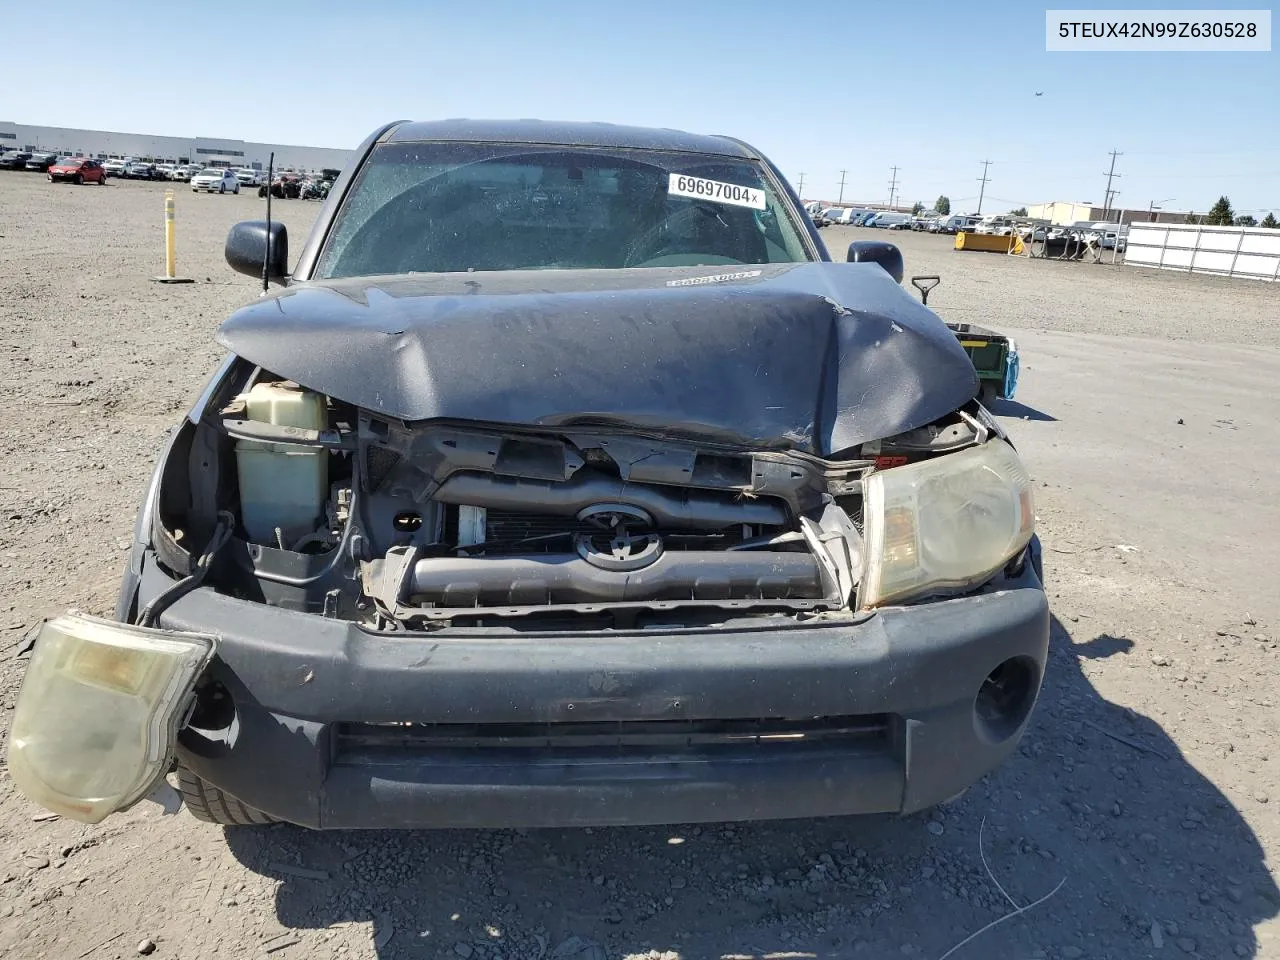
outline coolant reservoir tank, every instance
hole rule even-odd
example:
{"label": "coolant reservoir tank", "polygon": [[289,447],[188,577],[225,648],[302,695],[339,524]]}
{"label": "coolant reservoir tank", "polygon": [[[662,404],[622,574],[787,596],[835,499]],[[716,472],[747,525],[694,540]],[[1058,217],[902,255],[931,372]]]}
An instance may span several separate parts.
{"label": "coolant reservoir tank", "polygon": [[[316,528],[328,486],[328,452],[321,449],[240,439],[235,442],[240,494],[242,523],[251,541],[275,546],[279,543],[276,530],[280,529],[285,547]],[[257,384],[240,398],[246,403],[246,419],[277,425],[317,430],[325,428],[325,399],[292,383],[269,382]]]}

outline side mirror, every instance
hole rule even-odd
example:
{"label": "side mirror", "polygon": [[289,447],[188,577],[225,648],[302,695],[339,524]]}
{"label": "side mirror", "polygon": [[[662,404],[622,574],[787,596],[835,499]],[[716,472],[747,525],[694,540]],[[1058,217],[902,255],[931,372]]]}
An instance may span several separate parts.
{"label": "side mirror", "polygon": [[287,230],[284,224],[274,221],[244,221],[234,225],[228,234],[224,250],[226,261],[235,271],[261,279],[265,261],[268,281],[283,284],[287,276],[288,262],[288,245]]}
{"label": "side mirror", "polygon": [[904,260],[899,248],[894,244],[882,241],[861,240],[850,243],[847,255],[847,262],[872,262],[877,263],[894,278],[895,282],[901,283],[904,275]]}

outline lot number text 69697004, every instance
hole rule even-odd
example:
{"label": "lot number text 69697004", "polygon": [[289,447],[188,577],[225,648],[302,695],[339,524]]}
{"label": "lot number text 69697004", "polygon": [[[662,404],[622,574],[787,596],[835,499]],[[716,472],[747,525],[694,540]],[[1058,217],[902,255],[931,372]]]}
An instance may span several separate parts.
{"label": "lot number text 69697004", "polygon": [[766,209],[766,201],[764,191],[760,189],[713,180],[671,173],[669,179],[669,195],[709,200],[715,202],[747,207],[760,210]]}

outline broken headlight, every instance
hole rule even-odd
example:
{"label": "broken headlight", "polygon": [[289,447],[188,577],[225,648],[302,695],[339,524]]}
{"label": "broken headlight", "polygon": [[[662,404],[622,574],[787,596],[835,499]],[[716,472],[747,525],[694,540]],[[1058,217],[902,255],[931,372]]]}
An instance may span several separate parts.
{"label": "broken headlight", "polygon": [[95,823],[144,797],[168,770],[179,724],[188,705],[194,683],[215,649],[213,637],[143,628],[71,613],[44,624],[27,669],[13,719],[8,752],[9,775],[28,798],[53,811],[81,822]]}
{"label": "broken headlight", "polygon": [[981,585],[1026,546],[1034,531],[1034,514],[1030,481],[1018,456],[1007,443],[997,438],[980,446],[872,474],[864,482],[866,567],[860,591],[860,607],[873,607],[918,594],[956,592]]}

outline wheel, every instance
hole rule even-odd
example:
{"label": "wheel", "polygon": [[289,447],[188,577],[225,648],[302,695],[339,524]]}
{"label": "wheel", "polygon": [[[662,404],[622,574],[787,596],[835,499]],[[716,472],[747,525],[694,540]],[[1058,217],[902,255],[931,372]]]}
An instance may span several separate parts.
{"label": "wheel", "polygon": [[990,410],[997,399],[999,388],[995,381],[984,379],[980,384],[979,400],[983,406]]}
{"label": "wheel", "polygon": [[233,194],[238,195],[239,191],[239,184],[237,184],[233,189]]}
{"label": "wheel", "polygon": [[228,826],[263,825],[277,822],[274,818],[242,803],[201,778],[191,771],[179,765],[177,771],[180,791],[187,807],[196,819],[206,822]]}
{"label": "wheel", "polygon": [[225,194],[225,183],[220,183],[219,186],[219,193],[221,194]]}
{"label": "wheel", "polygon": [[78,186],[83,184],[84,180],[83,175],[76,173],[73,178],[73,183]]}
{"label": "wheel", "polygon": [[54,182],[54,178],[51,174],[47,174],[47,176],[48,182],[52,183]]}

